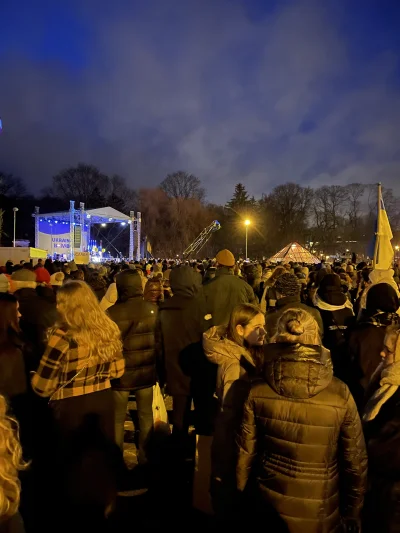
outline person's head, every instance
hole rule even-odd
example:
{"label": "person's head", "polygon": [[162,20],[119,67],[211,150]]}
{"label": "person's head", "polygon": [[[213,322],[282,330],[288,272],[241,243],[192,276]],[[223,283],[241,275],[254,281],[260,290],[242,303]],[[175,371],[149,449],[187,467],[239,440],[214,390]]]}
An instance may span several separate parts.
{"label": "person's head", "polygon": [[277,300],[285,297],[291,297],[300,295],[300,286],[299,281],[296,275],[289,273],[285,273],[278,277],[274,284],[275,292],[276,290]]}
{"label": "person's head", "polygon": [[276,267],[272,273],[272,275],[270,276],[268,281],[270,285],[273,285],[278,278],[278,277],[287,272],[287,271],[284,266],[279,265],[279,266]]}
{"label": "person's head", "polygon": [[144,300],[157,304],[162,301],[163,301],[164,295],[162,281],[157,279],[150,279],[146,284],[144,290]]}
{"label": "person's head", "polygon": [[396,361],[396,362],[400,361],[400,327],[398,324],[394,326],[389,326],[386,330],[383,346],[382,350],[380,354],[383,360],[384,366],[388,366]]}
{"label": "person's head", "polygon": [[22,449],[18,437],[18,423],[7,415],[7,405],[4,397],[0,394],[0,515],[3,520],[14,516],[18,510],[20,499],[20,484],[18,472],[24,469],[28,466],[23,460],[22,455]]}
{"label": "person's head", "polygon": [[78,268],[77,270],[73,271],[72,270],[70,276],[71,274],[72,279],[82,281],[84,281],[85,277],[84,272],[83,270]]}
{"label": "person's head", "polygon": [[66,282],[57,292],[57,309],[60,316],[60,325],[78,344],[86,347],[91,355],[102,361],[106,362],[114,359],[116,353],[122,350],[122,346],[119,328],[106,314],[101,308],[97,298],[91,288],[83,281],[74,280]]}
{"label": "person's head", "polygon": [[219,268],[221,268],[226,267],[230,269],[234,269],[235,265],[236,264],[234,255],[229,250],[225,249],[226,250],[222,250],[217,254],[216,259]]}
{"label": "person's head", "polygon": [[281,316],[277,324],[277,332],[273,340],[276,342],[283,342],[293,344],[298,344],[321,345],[321,339],[318,324],[312,315],[303,309],[287,309]]}
{"label": "person's head", "polygon": [[0,341],[4,342],[7,338],[10,331],[16,332],[20,332],[19,325],[19,317],[20,319],[19,304],[17,299],[14,295],[7,293],[0,293],[0,306],[1,310],[0,315]]}
{"label": "person's head", "polygon": [[266,332],[265,329],[265,316],[258,307],[250,304],[238,304],[233,310],[231,314],[228,326],[228,337],[237,344],[241,346],[250,347],[260,346],[264,344]]}

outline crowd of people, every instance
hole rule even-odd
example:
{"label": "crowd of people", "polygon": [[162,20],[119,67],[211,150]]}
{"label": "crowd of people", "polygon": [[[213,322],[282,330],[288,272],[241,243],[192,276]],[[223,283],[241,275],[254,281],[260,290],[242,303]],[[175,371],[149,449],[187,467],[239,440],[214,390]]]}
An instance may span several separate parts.
{"label": "crowd of people", "polygon": [[[390,271],[376,271],[364,262],[310,265],[236,261],[230,250],[221,250],[214,260],[177,262],[168,260],[80,265],[49,260],[0,266],[0,532],[109,530],[118,497],[131,488],[132,478],[123,456],[126,418],[130,399],[136,400],[138,433],[135,489],[145,489],[157,480],[153,473],[167,460],[174,476],[193,454],[190,435],[192,423],[196,434],[212,438],[209,491],[216,526],[260,525],[275,533],[400,532],[400,372],[399,272],[396,266]],[[172,397],[172,414],[161,440],[156,433],[154,400],[157,389]]]}

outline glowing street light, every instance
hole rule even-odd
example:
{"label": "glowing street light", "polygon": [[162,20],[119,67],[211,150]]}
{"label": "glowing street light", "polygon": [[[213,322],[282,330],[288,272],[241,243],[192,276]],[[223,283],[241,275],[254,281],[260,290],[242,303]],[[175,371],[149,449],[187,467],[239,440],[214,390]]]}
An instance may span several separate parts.
{"label": "glowing street light", "polygon": [[246,261],[248,257],[248,227],[250,226],[251,222],[249,219],[246,219],[244,222],[245,227],[246,231]]}

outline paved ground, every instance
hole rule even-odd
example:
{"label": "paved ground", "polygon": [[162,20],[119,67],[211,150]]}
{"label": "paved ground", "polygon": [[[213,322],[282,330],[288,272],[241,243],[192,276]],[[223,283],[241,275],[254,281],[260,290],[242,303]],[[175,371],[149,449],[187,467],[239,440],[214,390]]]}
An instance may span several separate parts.
{"label": "paved ground", "polygon": [[[193,508],[193,484],[195,465],[195,435],[192,431],[193,443],[193,457],[178,466],[171,459],[171,455],[167,452],[152,473],[148,491],[138,491],[118,498],[117,507],[113,523],[112,531],[132,530],[140,527],[141,533],[152,531],[172,528],[177,530],[196,531],[204,527],[213,530],[214,524],[212,518],[205,513]],[[124,459],[132,474],[132,486],[137,486],[135,472],[141,471],[137,468],[136,432],[131,417],[127,416],[125,427]],[[198,503],[198,507],[203,507],[199,493],[208,493],[209,472],[202,481],[197,475],[195,483],[197,489],[195,499]],[[170,416],[172,408],[172,398],[167,397],[165,403]],[[135,418],[136,406],[135,402],[129,402],[128,408]],[[199,483],[207,486],[199,489]],[[164,447],[161,440],[160,447]]]}

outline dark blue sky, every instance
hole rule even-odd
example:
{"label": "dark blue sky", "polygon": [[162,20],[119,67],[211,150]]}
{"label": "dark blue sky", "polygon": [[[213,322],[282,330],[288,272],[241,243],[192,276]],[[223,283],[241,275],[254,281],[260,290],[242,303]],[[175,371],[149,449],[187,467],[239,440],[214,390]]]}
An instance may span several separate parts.
{"label": "dark blue sky", "polygon": [[34,192],[51,183],[51,177],[62,168],[82,161],[98,165],[103,172],[123,174],[134,187],[156,186],[168,172],[183,169],[199,175],[207,189],[209,200],[223,202],[230,197],[235,183],[242,181],[256,197],[287,180],[315,186],[324,184],[379,181],[400,191],[400,2],[361,0],[114,0],[70,0],[66,2],[20,0],[0,6],[2,29],[0,52],[0,116],[4,122],[0,142],[0,170],[23,176]]}

